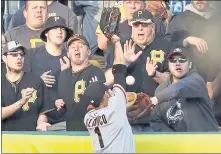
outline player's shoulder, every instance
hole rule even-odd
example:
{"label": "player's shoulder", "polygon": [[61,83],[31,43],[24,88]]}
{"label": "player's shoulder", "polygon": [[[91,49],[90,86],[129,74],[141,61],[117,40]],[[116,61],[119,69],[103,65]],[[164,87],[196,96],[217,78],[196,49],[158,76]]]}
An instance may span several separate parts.
{"label": "player's shoulder", "polygon": [[116,94],[114,93],[121,92],[126,98],[126,92],[124,88],[119,84],[115,84],[114,83],[113,88],[112,92],[114,96]]}

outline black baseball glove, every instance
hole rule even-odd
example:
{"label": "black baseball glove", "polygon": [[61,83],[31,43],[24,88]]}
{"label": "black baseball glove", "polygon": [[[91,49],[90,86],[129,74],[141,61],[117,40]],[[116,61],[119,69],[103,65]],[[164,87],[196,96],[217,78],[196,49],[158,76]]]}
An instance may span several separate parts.
{"label": "black baseball glove", "polygon": [[101,15],[100,24],[100,28],[104,35],[105,35],[110,41],[113,35],[118,33],[118,28],[121,18],[121,14],[119,8],[115,7],[107,7],[109,8],[104,8]]}

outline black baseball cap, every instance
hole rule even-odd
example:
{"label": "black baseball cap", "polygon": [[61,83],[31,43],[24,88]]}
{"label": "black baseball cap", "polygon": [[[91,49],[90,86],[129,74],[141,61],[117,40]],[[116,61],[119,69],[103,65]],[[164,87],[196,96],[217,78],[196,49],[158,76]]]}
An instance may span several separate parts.
{"label": "black baseball cap", "polygon": [[153,18],[153,17],[152,13],[144,9],[145,10],[139,10],[133,13],[132,25],[133,24],[138,22],[143,23],[154,23]]}
{"label": "black baseball cap", "polygon": [[98,82],[94,82],[88,86],[82,95],[80,95],[80,101],[82,102],[91,104],[94,107],[98,107],[100,104],[105,93],[109,88],[110,87],[106,86],[103,82],[96,81]]}
{"label": "black baseball cap", "polygon": [[3,54],[5,55],[7,53],[12,52],[16,52],[17,49],[22,49],[25,54],[25,52],[26,48],[19,43],[20,42],[15,41],[11,41],[7,43],[3,49]]}
{"label": "black baseball cap", "polygon": [[89,44],[86,38],[87,37],[82,36],[84,35],[79,34],[75,34],[69,38],[67,42],[67,46],[69,46],[73,41],[80,40],[90,48]]}
{"label": "black baseball cap", "polygon": [[188,55],[188,51],[184,48],[175,48],[172,52],[168,54],[168,59],[172,58],[174,56],[181,56],[187,58],[188,59],[191,57]]}
{"label": "black baseball cap", "polygon": [[69,38],[69,37],[73,35],[73,30],[67,27],[66,22],[64,18],[59,16],[52,16],[48,18],[45,23],[44,28],[40,35],[40,37],[45,43],[47,40],[47,39],[45,35],[45,33],[51,29],[58,27],[61,27],[66,29],[66,37],[64,41],[65,43]]}

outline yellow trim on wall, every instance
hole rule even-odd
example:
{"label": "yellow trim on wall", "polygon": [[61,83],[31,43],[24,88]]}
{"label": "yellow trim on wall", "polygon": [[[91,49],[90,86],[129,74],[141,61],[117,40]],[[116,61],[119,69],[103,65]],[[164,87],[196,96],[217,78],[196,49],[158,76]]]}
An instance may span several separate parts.
{"label": "yellow trim on wall", "polygon": [[[76,152],[78,153],[93,152],[91,141],[91,136],[79,136],[59,135],[40,135],[36,134],[32,135],[24,134],[2,134],[2,152],[5,153],[50,153],[72,153]],[[221,153],[221,147],[220,149],[221,141],[221,134],[146,134],[142,135],[135,135],[136,147],[136,152],[162,153]]]}

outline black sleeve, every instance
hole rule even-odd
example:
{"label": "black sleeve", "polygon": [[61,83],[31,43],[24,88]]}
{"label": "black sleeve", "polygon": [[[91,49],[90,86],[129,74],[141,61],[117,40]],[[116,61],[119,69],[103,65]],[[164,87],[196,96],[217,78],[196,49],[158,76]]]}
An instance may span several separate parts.
{"label": "black sleeve", "polygon": [[115,64],[117,65],[113,65],[112,70],[112,71],[114,78],[114,84],[118,84],[121,85],[125,90],[126,88],[126,78],[127,66],[122,64]]}
{"label": "black sleeve", "polygon": [[75,1],[73,1],[73,12],[78,16],[86,14],[85,13],[84,8],[83,10],[83,6],[79,5],[81,6],[76,5]]}
{"label": "black sleeve", "polygon": [[182,20],[183,20],[181,16],[180,15],[177,15],[173,16],[168,26],[167,31],[165,37],[167,40],[171,42],[172,41],[175,43],[173,44],[182,45],[183,40],[187,37],[189,36],[188,30],[185,24],[184,24]]}

